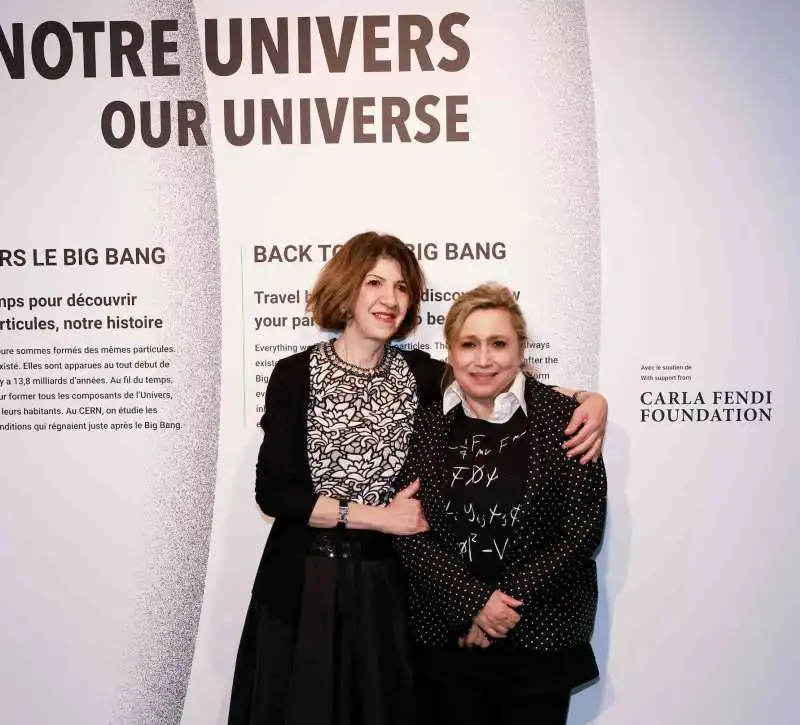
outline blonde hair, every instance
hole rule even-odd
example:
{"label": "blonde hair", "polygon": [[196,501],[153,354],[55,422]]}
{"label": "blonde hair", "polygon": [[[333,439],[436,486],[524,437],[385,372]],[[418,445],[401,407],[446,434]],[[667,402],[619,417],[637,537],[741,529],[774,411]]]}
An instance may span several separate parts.
{"label": "blonde hair", "polygon": [[[446,346],[449,351],[453,348],[468,317],[477,310],[496,309],[506,310],[509,314],[512,326],[517,336],[522,353],[528,338],[526,322],[524,316],[514,295],[509,288],[494,282],[488,282],[461,294],[448,310],[443,329]],[[443,380],[443,387],[449,385],[453,379],[452,369],[448,363]]]}

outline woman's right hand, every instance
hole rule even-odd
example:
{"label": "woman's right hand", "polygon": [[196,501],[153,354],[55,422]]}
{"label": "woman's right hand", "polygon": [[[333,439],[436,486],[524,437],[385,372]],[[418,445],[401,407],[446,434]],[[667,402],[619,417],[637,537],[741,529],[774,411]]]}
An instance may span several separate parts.
{"label": "woman's right hand", "polygon": [[381,529],[384,533],[396,535],[409,535],[421,533],[430,529],[424,515],[421,502],[412,497],[418,492],[420,485],[418,479],[397,493],[392,500],[383,510],[383,521]]}
{"label": "woman's right hand", "polygon": [[475,646],[482,648],[488,648],[492,642],[479,626],[473,621],[470,629],[467,635],[459,638],[458,643],[460,647],[464,647],[471,648]]}

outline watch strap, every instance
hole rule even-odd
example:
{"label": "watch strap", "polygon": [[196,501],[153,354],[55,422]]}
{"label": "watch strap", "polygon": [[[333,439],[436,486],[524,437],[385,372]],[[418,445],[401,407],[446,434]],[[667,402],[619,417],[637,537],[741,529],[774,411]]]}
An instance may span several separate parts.
{"label": "watch strap", "polygon": [[338,501],[338,511],[337,526],[341,528],[346,528],[348,522],[349,506],[349,500],[345,498],[340,498]]}

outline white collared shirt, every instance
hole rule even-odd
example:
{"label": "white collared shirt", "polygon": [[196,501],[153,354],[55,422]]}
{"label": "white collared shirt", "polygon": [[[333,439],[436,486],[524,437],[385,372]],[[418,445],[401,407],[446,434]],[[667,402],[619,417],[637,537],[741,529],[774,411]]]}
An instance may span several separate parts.
{"label": "white collared shirt", "polygon": [[[519,407],[527,417],[527,410],[525,400],[525,375],[520,371],[516,376],[509,390],[499,395],[495,398],[493,410],[489,422],[500,424],[510,420]],[[461,403],[463,409],[466,416],[472,418],[476,417],[470,409],[465,396],[458,383],[454,380],[443,393],[443,411],[445,415],[457,405]]]}

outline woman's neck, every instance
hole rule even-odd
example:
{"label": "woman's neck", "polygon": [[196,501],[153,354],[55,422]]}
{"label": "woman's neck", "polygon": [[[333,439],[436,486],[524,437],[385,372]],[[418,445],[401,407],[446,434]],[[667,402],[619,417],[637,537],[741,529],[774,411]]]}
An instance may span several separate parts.
{"label": "woman's neck", "polygon": [[466,393],[463,387],[461,389],[463,398],[467,406],[474,416],[483,420],[491,420],[494,414],[495,402],[498,397],[512,388],[517,376],[514,377],[502,390],[497,393],[497,396],[488,398],[474,398]]}
{"label": "woman's neck", "polygon": [[464,398],[470,410],[475,417],[484,420],[489,420],[492,418],[494,411],[494,399],[475,399],[465,395]]}
{"label": "woman's neck", "polygon": [[338,356],[347,363],[361,368],[368,369],[377,367],[383,356],[384,342],[367,339],[355,333],[350,329],[346,329],[343,333],[334,343],[334,348]]}

